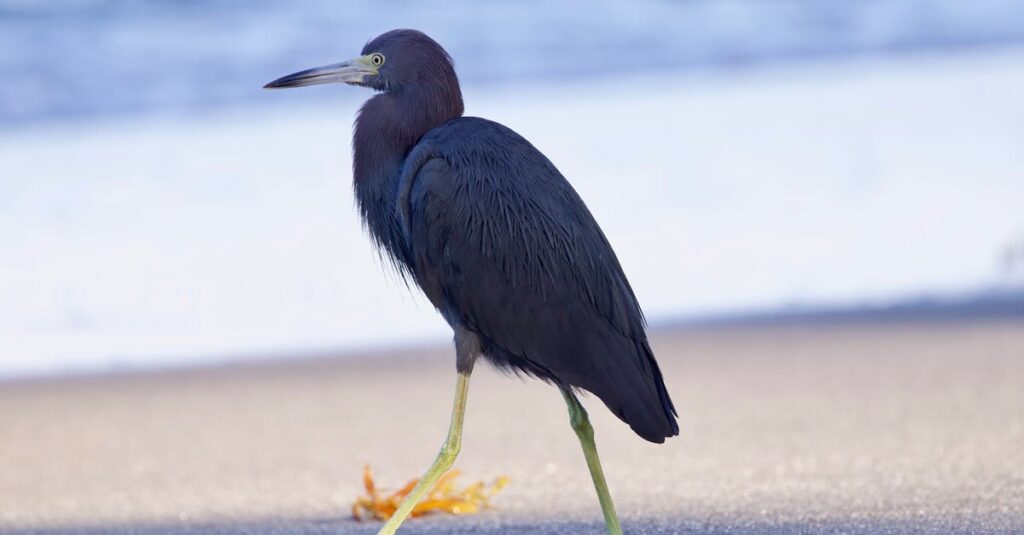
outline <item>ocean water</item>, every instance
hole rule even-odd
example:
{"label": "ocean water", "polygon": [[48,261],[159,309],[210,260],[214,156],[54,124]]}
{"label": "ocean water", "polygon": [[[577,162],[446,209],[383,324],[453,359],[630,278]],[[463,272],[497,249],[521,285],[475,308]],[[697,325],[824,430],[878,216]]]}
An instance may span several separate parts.
{"label": "ocean water", "polygon": [[[259,102],[262,109],[269,105],[257,89],[269,76],[353,57],[369,38],[395,27],[415,27],[437,38],[456,59],[462,79],[469,84],[536,85],[575,79],[593,79],[740,67],[800,60],[997,46],[1024,42],[1024,3],[1012,0],[868,0],[823,2],[811,0],[731,0],[596,2],[581,0],[535,0],[523,2],[480,2],[457,0],[443,3],[311,0],[302,2],[220,0],[196,1],[150,0],[0,0],[0,71],[6,74],[0,88],[0,125],[57,118],[98,116],[156,110],[199,110]],[[323,99],[326,92],[306,92],[289,99]]]}
{"label": "ocean water", "polygon": [[1024,236],[1024,48],[1016,2],[754,2],[638,3],[632,8],[553,2],[479,13],[467,2],[440,13],[417,4],[303,3],[301,10],[274,3],[82,2],[0,2],[0,67],[20,74],[0,91],[0,376],[208,362],[243,357],[344,350],[443,340],[449,333],[437,314],[379,261],[360,227],[351,193],[350,127],[365,90],[341,86],[267,92],[258,87],[281,74],[354,55],[369,36],[396,25],[424,27],[450,48],[465,84],[467,114],[493,118],[517,130],[545,152],[571,181],[600,220],[651,320],[797,304],[882,302],[902,296],[1019,286],[1023,277],[1000,261]]}

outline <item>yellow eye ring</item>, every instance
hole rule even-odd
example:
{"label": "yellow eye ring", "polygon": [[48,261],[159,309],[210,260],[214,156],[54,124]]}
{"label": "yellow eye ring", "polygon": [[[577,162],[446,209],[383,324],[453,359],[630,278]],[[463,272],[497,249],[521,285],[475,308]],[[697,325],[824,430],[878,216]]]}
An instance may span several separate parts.
{"label": "yellow eye ring", "polygon": [[382,54],[378,53],[373,53],[375,54],[371,54],[369,59],[371,64],[378,67],[384,64],[386,58]]}

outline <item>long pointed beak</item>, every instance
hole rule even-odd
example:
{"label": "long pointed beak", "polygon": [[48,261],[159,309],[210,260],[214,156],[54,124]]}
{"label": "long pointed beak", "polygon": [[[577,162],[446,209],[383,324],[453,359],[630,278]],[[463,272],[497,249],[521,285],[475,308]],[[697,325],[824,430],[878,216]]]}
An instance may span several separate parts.
{"label": "long pointed beak", "polygon": [[360,84],[368,76],[377,74],[377,69],[362,57],[348,61],[314,68],[294,73],[277,79],[265,85],[264,89],[299,87],[319,84],[334,83]]}

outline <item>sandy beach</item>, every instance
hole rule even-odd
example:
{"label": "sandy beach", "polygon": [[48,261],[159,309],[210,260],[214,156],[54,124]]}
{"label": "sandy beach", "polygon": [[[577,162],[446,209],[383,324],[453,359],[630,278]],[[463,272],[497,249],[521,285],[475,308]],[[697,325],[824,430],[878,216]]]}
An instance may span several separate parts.
{"label": "sandy beach", "polygon": [[[593,419],[608,478],[626,533],[1024,533],[1024,322],[1017,320],[682,329],[654,331],[652,340],[680,414],[681,436],[660,446],[641,441],[591,396],[584,399]],[[431,462],[446,429],[454,376],[452,355],[446,346],[375,354],[328,356],[171,371],[0,382],[0,533],[13,534],[375,533],[377,522],[356,523],[348,515],[364,463],[372,463],[381,484],[394,487],[417,475]],[[558,391],[541,383],[502,376],[487,366],[479,366],[471,387],[462,454],[457,463],[465,481],[508,475],[512,481],[490,510],[479,515],[411,520],[402,533],[603,533],[602,517]]]}

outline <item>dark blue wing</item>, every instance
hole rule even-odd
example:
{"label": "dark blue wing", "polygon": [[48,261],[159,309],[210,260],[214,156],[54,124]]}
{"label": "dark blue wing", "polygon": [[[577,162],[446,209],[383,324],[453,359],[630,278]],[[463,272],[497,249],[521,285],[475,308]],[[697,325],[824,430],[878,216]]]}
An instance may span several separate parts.
{"label": "dark blue wing", "polygon": [[550,162],[528,142],[501,124],[465,117],[448,123],[428,134],[409,156],[399,187],[398,209],[417,282],[448,321],[476,332],[484,343],[485,355],[496,365],[525,372],[561,385],[582,388],[593,392],[645,439],[659,442],[678,432],[671,403],[646,338],[641,310],[609,243],[578,195]]}

